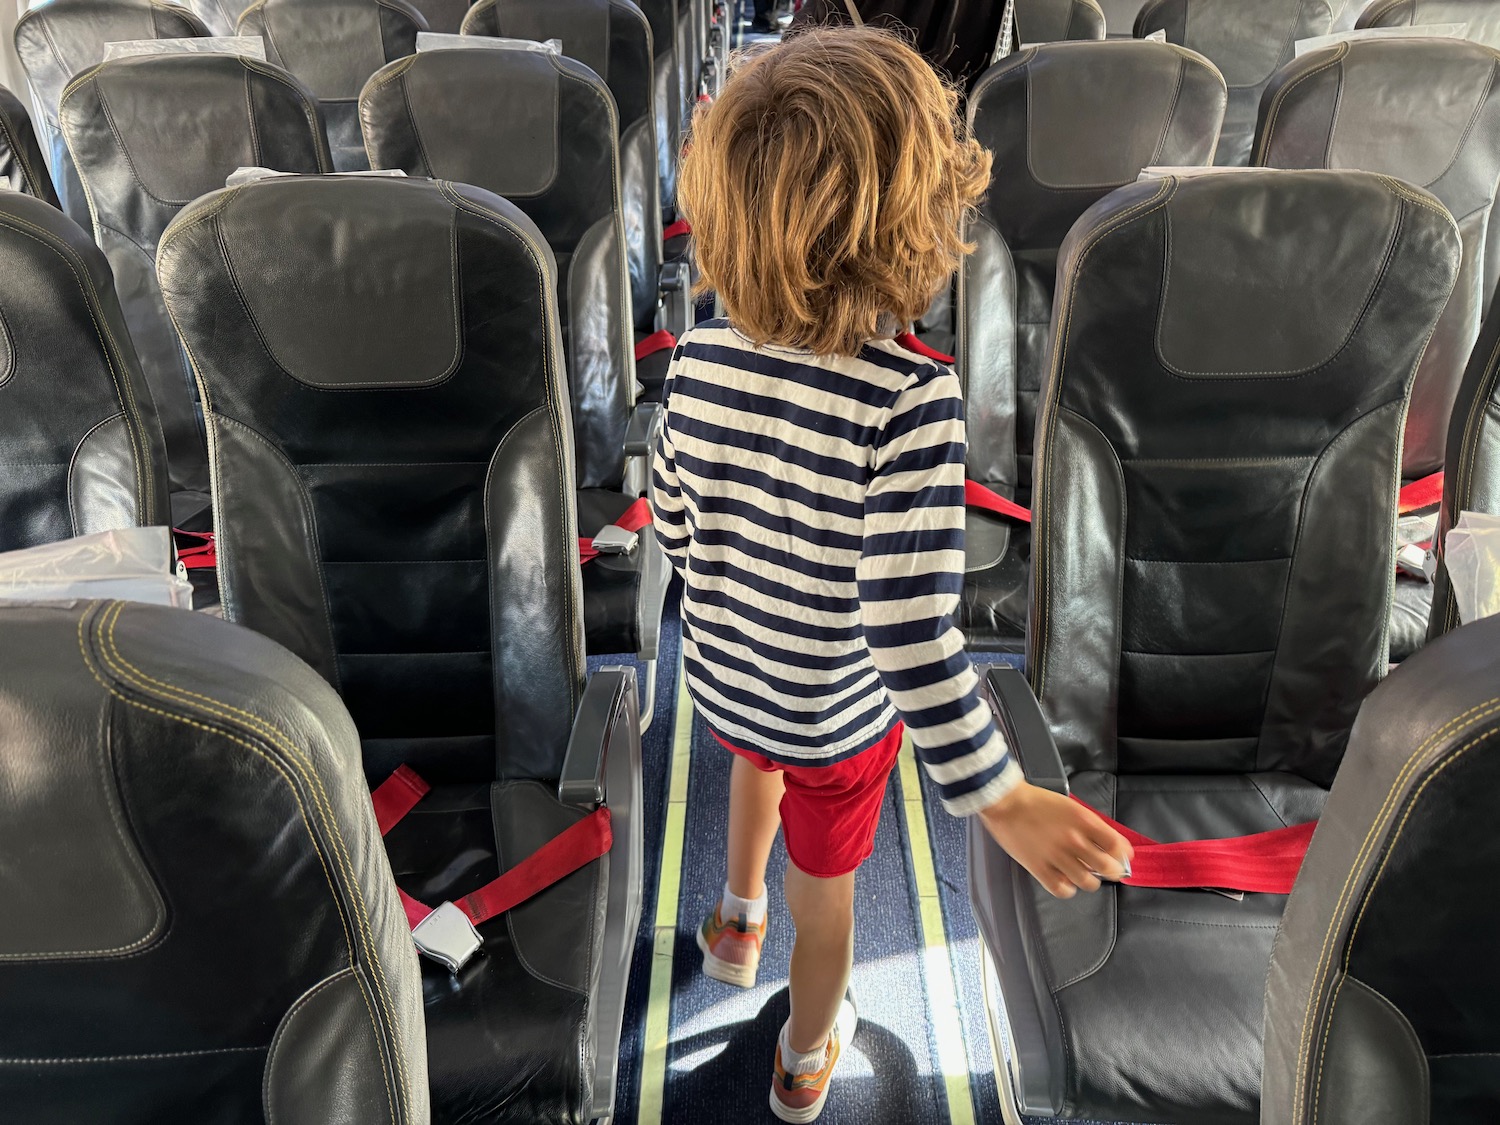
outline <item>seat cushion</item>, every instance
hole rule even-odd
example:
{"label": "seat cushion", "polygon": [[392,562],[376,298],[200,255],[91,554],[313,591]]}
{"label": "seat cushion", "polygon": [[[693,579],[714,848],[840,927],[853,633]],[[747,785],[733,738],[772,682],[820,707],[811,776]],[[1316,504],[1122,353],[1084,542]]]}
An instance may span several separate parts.
{"label": "seat cushion", "polygon": [[[633,653],[639,651],[642,633],[639,618],[642,551],[638,549],[630,555],[601,555],[583,567],[584,623],[587,653],[592,654]],[[578,494],[578,528],[580,538],[588,538],[619,518],[634,501],[633,497],[609,489],[579,489]],[[648,527],[641,534],[652,534]]]}
{"label": "seat cushion", "polygon": [[966,520],[966,576],[960,611],[960,625],[972,650],[1018,650],[1025,638],[1029,593],[1030,553],[1030,526],[972,509]]}
{"label": "seat cushion", "polygon": [[[455,979],[442,965],[421,959],[434,1125],[460,1122],[584,1124],[589,1119],[592,1065],[589,1049],[590,998],[599,973],[607,887],[608,856],[569,876],[504,915],[479,926],[484,950]],[[385,839],[397,884],[418,899],[433,906],[475,890],[515,864],[585,815],[585,811],[560,804],[553,790],[536,781],[437,786]]]}
{"label": "seat cushion", "polygon": [[1427,582],[1398,574],[1391,611],[1390,634],[1390,662],[1398,663],[1413,655],[1426,641],[1434,587]]}
{"label": "seat cushion", "polygon": [[[1065,901],[1055,900],[1023,874],[1035,919],[1028,959],[1051,995],[1040,999],[1059,1014],[1069,1064],[1065,1082],[1067,1116],[1218,1125],[1254,1125],[1258,1120],[1263,990],[1266,970],[1286,896],[1247,893],[1240,902],[1216,892],[1114,887]],[[1327,793],[1319,787],[1287,773],[1162,776],[1084,772],[1070,778],[1075,795],[1143,834],[1162,841],[1235,836],[1305,822],[1318,816]]]}

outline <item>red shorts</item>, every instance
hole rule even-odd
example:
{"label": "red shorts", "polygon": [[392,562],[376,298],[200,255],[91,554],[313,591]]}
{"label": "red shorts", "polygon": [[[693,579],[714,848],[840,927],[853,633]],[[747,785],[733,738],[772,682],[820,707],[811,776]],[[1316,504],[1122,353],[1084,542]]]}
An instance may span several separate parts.
{"label": "red shorts", "polygon": [[786,847],[791,860],[803,873],[821,878],[834,878],[855,871],[872,852],[884,794],[903,739],[904,725],[899,721],[880,742],[851,757],[828,765],[783,765],[732,744],[715,733],[714,737],[724,746],[764,772],[782,772],[786,788],[779,807]]}

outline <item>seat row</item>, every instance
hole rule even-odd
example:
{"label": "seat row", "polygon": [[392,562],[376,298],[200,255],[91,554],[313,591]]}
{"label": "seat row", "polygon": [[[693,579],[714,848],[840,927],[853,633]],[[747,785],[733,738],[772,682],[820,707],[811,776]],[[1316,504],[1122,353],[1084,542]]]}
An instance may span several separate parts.
{"label": "seat row", "polygon": [[[993,67],[972,91],[968,110],[976,138],[994,153],[997,172],[971,231],[977,249],[961,267],[957,304],[957,363],[968,391],[969,476],[1014,501],[1031,504],[1039,401],[1063,294],[1056,271],[1060,247],[1100,200],[1153,166],[1208,168],[1218,145],[1228,95],[1223,75],[1202,56],[1168,43],[1113,41],[1057,43],[1027,48]],[[1464,250],[1457,283],[1418,365],[1404,432],[1401,480],[1412,485],[1443,469],[1463,371],[1495,292],[1497,241],[1491,234],[1500,169],[1500,50],[1457,39],[1384,38],[1340,43],[1305,54],[1276,74],[1264,91],[1256,144],[1256,165],[1263,168],[1360,168],[1422,186],[1456,218]],[[974,648],[1017,651],[1023,643],[1032,581],[1029,531],[1025,525],[975,509],[969,519],[964,625]],[[1427,634],[1432,587],[1406,576],[1398,584],[1389,642],[1394,660],[1413,652]],[[1326,302],[1344,299],[1341,287],[1307,294],[1304,314],[1315,319]],[[1292,263],[1292,278],[1313,263]]]}

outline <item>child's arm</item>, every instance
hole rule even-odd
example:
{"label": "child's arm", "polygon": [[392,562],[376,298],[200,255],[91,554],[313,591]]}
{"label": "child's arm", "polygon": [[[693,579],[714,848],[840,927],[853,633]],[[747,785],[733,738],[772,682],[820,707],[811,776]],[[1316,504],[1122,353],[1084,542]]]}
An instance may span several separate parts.
{"label": "child's arm", "polygon": [[964,581],[964,427],[960,386],[951,371],[929,368],[900,393],[880,440],[865,501],[863,553],[857,571],[863,630],[874,663],[891,698],[909,728],[915,750],[937,785],[945,807],[955,815],[979,813],[994,838],[1053,894],[1068,897],[1078,889],[1098,889],[1096,873],[1119,877],[1130,846],[1092,813],[1068,799],[1026,783],[978,692],[978,680],[953,620]]}
{"label": "child's arm", "polygon": [[[690,536],[685,515],[681,489],[675,464],[675,453],[670,432],[670,411],[663,411],[663,419],[653,457],[651,500],[654,530],[663,551],[680,571],[686,564]],[[670,374],[662,397],[665,401],[671,386]]]}

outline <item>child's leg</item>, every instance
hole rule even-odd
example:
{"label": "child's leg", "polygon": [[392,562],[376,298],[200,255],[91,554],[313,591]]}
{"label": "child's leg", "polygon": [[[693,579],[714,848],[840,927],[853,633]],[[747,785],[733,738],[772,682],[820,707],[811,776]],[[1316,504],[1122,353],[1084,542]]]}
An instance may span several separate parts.
{"label": "child's leg", "polygon": [[787,1044],[800,1054],[821,1049],[832,1031],[847,990],[852,964],[854,923],[853,910],[854,872],[828,879],[810,876],[789,862],[784,886],[796,933],[790,971],[791,1014],[787,1029]]}
{"label": "child's leg", "polygon": [[737,754],[732,764],[728,837],[728,888],[735,896],[748,900],[758,900],[765,892],[765,873],[769,856],[781,823],[779,806],[784,790],[783,773],[764,771]]}

